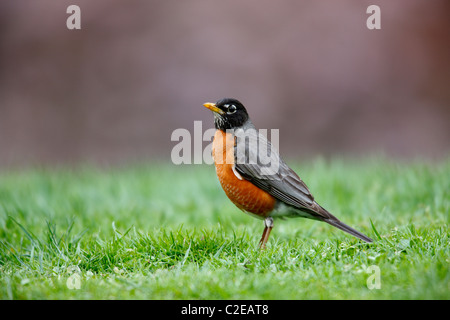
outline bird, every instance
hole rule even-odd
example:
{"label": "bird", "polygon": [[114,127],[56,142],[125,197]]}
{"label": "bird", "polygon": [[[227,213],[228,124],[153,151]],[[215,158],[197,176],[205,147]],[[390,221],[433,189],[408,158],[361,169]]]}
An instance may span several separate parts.
{"label": "bird", "polygon": [[215,130],[212,146],[212,155],[218,179],[228,198],[241,210],[264,221],[264,229],[259,244],[259,249],[265,249],[270,234],[274,226],[274,219],[294,217],[301,217],[325,222],[370,244],[372,239],[342,222],[328,211],[317,203],[307,186],[294,171],[284,161],[269,140],[255,128],[244,105],[239,100],[232,98],[222,98],[215,103],[207,102],[202,105],[213,112]]}

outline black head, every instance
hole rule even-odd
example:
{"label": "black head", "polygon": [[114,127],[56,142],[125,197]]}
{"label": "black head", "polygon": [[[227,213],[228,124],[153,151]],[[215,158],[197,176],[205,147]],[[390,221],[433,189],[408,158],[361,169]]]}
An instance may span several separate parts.
{"label": "black head", "polygon": [[241,127],[249,118],[248,114],[243,104],[236,99],[230,98],[225,98],[220,100],[215,103],[205,103],[204,106],[214,112],[214,120],[216,129],[224,131],[228,129],[235,129]]}

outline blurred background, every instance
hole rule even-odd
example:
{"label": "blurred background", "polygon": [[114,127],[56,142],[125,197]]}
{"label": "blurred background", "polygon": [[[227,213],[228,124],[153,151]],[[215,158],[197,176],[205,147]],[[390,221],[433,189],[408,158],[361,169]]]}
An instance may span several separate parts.
{"label": "blurred background", "polygon": [[[214,126],[212,114],[201,105],[225,97],[236,97],[246,105],[257,128],[280,128],[280,149],[284,155],[302,158],[341,155],[358,156],[377,153],[400,159],[416,158],[443,159],[450,154],[450,2],[446,0],[352,1],[297,1],[242,0],[220,1],[194,0],[187,1],[51,0],[1,0],[0,5],[0,166],[71,164],[81,163],[118,164],[132,161],[158,159],[170,162],[170,151],[177,143],[170,140],[173,129],[185,128],[192,132],[194,120],[203,120],[203,130]],[[381,30],[368,30],[366,8],[373,3],[381,7]],[[66,8],[74,3],[81,8],[81,30],[68,30]]]}

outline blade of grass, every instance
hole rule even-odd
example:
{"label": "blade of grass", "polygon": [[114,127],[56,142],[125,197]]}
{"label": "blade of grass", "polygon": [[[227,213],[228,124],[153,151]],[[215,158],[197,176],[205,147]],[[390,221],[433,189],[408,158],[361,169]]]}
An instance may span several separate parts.
{"label": "blade of grass", "polygon": [[376,235],[379,240],[381,240],[382,239],[379,233],[375,227],[374,223],[373,223],[372,219],[369,219],[371,224],[372,229]]}
{"label": "blade of grass", "polygon": [[187,249],[183,259],[181,263],[179,264],[179,268],[177,269],[181,269],[184,265],[189,255],[191,247],[192,242],[190,242],[189,245],[188,249]]}
{"label": "blade of grass", "polygon": [[8,220],[9,219],[15,223],[24,233],[29,240],[35,245],[37,245],[38,248],[40,248],[40,244],[41,244],[39,240],[32,232],[28,231],[25,227],[12,217],[10,216],[8,216]]}

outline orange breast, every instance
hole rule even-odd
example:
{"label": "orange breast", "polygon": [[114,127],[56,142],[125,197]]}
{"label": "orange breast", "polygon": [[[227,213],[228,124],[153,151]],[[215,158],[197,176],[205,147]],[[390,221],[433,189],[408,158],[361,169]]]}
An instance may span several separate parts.
{"label": "orange breast", "polygon": [[257,187],[247,180],[239,179],[233,171],[234,161],[234,138],[232,134],[217,130],[214,137],[212,152],[215,164],[217,176],[223,189],[230,200],[239,208],[262,218],[267,217],[274,207],[276,200],[268,193]]}

